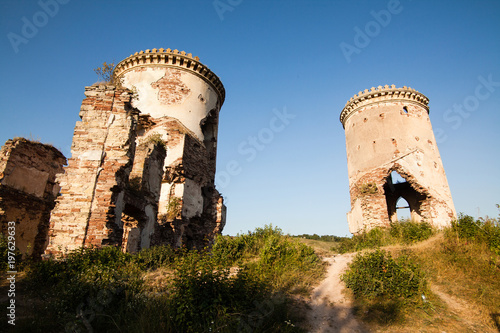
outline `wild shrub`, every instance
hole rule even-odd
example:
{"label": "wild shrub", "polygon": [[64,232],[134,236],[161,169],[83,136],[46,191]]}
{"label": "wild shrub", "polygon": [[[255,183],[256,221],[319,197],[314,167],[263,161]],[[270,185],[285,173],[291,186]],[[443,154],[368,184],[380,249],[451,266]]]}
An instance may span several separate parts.
{"label": "wild shrub", "polygon": [[452,221],[452,225],[451,229],[457,234],[459,238],[470,240],[474,239],[480,236],[481,224],[479,220],[476,221],[472,216],[461,214],[459,214],[458,220]]}
{"label": "wild shrub", "polygon": [[460,214],[457,220],[452,222],[451,230],[450,228],[446,234],[447,238],[456,238],[467,241],[472,241],[487,244],[492,252],[500,255],[500,219],[493,219],[489,218],[476,220],[468,215]]}
{"label": "wild shrub", "polygon": [[342,277],[347,287],[351,289],[356,297],[373,298],[381,296],[391,298],[399,298],[408,299],[416,296],[420,296],[425,290],[426,286],[426,280],[418,264],[408,255],[404,254],[394,259],[391,254],[383,250],[376,250],[376,251],[364,254],[358,254],[353,261],[348,270]]}
{"label": "wild shrub", "polygon": [[166,149],[166,143],[163,139],[162,135],[159,133],[154,133],[149,136],[148,135],[147,141],[150,143],[156,144]]}
{"label": "wild shrub", "polygon": [[429,223],[425,222],[417,222],[409,220],[405,220],[395,223],[391,223],[390,231],[390,235],[396,240],[400,240],[405,243],[412,243],[422,241],[428,239],[433,233],[433,228]]}
{"label": "wild shrub", "polygon": [[178,217],[182,210],[182,202],[181,198],[177,197],[171,197],[168,202],[167,207],[167,211],[166,215],[167,221],[172,221]]}
{"label": "wild shrub", "polygon": [[148,249],[143,249],[133,256],[133,261],[139,265],[143,269],[156,269],[163,266],[167,266],[173,263],[176,256],[176,252],[170,246],[166,245],[164,246],[155,246]]}
{"label": "wild shrub", "polygon": [[231,263],[244,257],[254,257],[259,255],[263,247],[270,238],[278,238],[285,237],[281,229],[277,227],[273,227],[272,225],[266,225],[262,228],[258,228],[253,232],[249,232],[245,234],[239,234],[235,237],[231,236],[218,236],[212,248],[212,255],[220,259],[230,260]]}
{"label": "wild shrub", "polygon": [[495,221],[490,219],[484,222],[482,226],[482,230],[483,236],[486,242],[489,246],[491,251],[492,251],[498,255],[500,255],[500,222],[498,219]]}
{"label": "wild shrub", "polygon": [[[274,289],[282,291],[297,293],[303,293],[322,275],[323,268],[318,257],[312,248],[290,237],[271,235],[266,239],[259,252],[258,260],[250,263],[247,266],[252,274],[257,278],[265,279],[271,283]],[[307,276],[302,275],[307,272]]]}
{"label": "wild shrub", "polygon": [[255,237],[250,234],[243,234],[235,237],[231,236],[224,236],[220,235],[216,237],[213,247],[211,252],[214,257],[221,261],[231,264],[240,259],[246,255],[256,255],[252,252],[255,241]]}
{"label": "wild shrub", "polygon": [[338,244],[332,247],[332,251],[336,251],[340,253],[354,252],[369,248],[373,249],[379,247],[398,243],[402,243],[406,244],[421,241],[429,238],[434,232],[430,224],[423,222],[416,222],[407,220],[402,222],[392,223],[389,228],[376,227],[368,231],[365,231],[360,234],[351,236],[351,238],[345,237],[339,240]]}
{"label": "wild shrub", "polygon": [[376,248],[390,243],[389,239],[390,237],[389,231],[386,229],[377,227],[372,229],[367,232],[365,231],[359,235],[355,235],[350,238],[343,238],[337,247],[332,248],[332,250],[336,250],[341,253],[353,252],[368,248]]}
{"label": "wild shrub", "polygon": [[293,236],[295,237],[307,239],[323,241],[328,242],[337,242],[341,241],[344,237],[337,236],[333,235],[320,235],[322,236],[315,234],[311,235],[307,234],[303,234],[301,235]]}
{"label": "wild shrub", "polygon": [[245,273],[241,272],[234,278],[229,277],[229,270],[220,268],[210,257],[191,252],[186,255],[179,263],[172,286],[171,301],[173,324],[176,331],[190,332],[217,331],[224,327],[231,327],[236,328],[241,314],[251,312],[254,308],[253,302],[258,302],[263,300],[269,289],[263,282],[248,278]]}
{"label": "wild shrub", "polygon": [[115,247],[78,249],[67,254],[64,260],[47,260],[31,266],[27,275],[30,285],[29,294],[37,299],[33,304],[33,317],[19,321],[25,331],[83,331],[87,330],[113,332],[125,331],[144,332],[158,331],[165,332],[234,332],[241,331],[264,332],[297,332],[301,330],[291,324],[299,319],[290,303],[289,293],[305,291],[325,272],[323,267],[312,249],[282,234],[279,228],[267,226],[237,237],[218,236],[212,250],[189,250],[184,248],[176,250],[162,246],[140,251],[136,254],[125,254]]}
{"label": "wild shrub", "polygon": [[403,254],[396,258],[392,258],[391,254],[383,250],[377,250],[364,254],[358,254],[350,265],[348,269],[341,277],[347,288],[351,289],[355,297],[355,307],[365,321],[376,321],[381,325],[404,320],[403,314],[407,308],[422,302],[420,297],[427,291],[427,281],[421,268],[409,254]]}
{"label": "wild shrub", "polygon": [[44,325],[69,325],[81,323],[81,319],[75,317],[79,312],[95,314],[97,312],[103,315],[98,317],[92,316],[94,327],[98,327],[109,319],[114,310],[118,309],[126,298],[138,293],[142,287],[141,273],[137,266],[131,263],[131,255],[122,253],[119,248],[111,247],[101,248],[83,248],[68,253],[65,259],[59,260],[50,259],[36,263],[27,269],[27,286],[30,293],[43,300],[44,304],[42,311],[46,318]]}

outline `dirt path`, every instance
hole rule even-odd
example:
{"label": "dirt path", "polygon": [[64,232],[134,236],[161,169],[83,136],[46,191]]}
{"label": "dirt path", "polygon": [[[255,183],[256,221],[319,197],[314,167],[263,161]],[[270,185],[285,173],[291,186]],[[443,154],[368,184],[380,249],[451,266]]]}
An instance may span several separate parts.
{"label": "dirt path", "polygon": [[339,333],[355,332],[364,333],[369,331],[354,317],[351,302],[343,295],[344,285],[340,280],[340,276],[354,257],[354,253],[332,256],[323,259],[330,264],[327,270],[327,277],[314,289],[309,302],[310,309],[307,316],[309,325],[308,332],[313,333],[328,333],[332,332]]}

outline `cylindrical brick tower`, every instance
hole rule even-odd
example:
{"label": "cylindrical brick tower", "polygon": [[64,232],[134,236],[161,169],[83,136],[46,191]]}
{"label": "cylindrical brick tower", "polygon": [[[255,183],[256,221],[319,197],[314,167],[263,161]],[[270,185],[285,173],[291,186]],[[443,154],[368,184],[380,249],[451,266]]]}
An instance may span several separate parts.
{"label": "cylindrical brick tower", "polygon": [[139,124],[137,144],[148,141],[152,137],[160,136],[166,143],[165,173],[162,181],[158,209],[159,216],[172,225],[176,246],[196,239],[205,237],[209,228],[202,227],[210,221],[217,222],[217,226],[211,229],[221,229],[225,222],[225,207],[222,203],[222,198],[214,187],[219,112],[225,98],[225,90],[219,78],[196,57],[183,51],[167,49],[153,49],[136,53],[118,63],[114,71],[115,80],[125,87],[131,89],[136,95],[131,104],[140,111],[142,120]]}
{"label": "cylindrical brick tower", "polygon": [[[351,202],[351,210],[347,215],[350,233],[356,234],[377,226],[386,226],[397,221],[396,206],[399,199],[403,198],[408,202],[412,220],[425,221],[437,227],[447,226],[456,215],[447,180],[429,118],[428,98],[419,92],[407,87],[399,88],[387,85],[360,92],[349,100],[340,114],[340,120],[345,130],[349,183]],[[396,182],[393,178],[394,171],[406,180]]]}

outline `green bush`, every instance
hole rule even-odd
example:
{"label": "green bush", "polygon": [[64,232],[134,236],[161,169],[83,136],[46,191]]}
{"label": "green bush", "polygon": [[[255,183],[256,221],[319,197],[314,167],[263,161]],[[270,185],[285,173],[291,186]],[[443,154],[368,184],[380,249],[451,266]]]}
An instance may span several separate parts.
{"label": "green bush", "polygon": [[360,234],[355,235],[350,238],[345,237],[340,239],[337,245],[332,247],[332,251],[337,251],[340,253],[354,252],[369,248],[377,248],[388,245],[400,243],[404,243],[406,244],[421,241],[429,238],[434,232],[430,224],[423,222],[403,221],[396,223],[391,223],[390,227],[388,228],[375,227],[367,232],[365,231]]}
{"label": "green bush", "polygon": [[167,266],[173,263],[176,256],[176,252],[169,246],[155,246],[148,249],[143,249],[133,256],[133,261],[138,264],[141,268],[146,269],[155,269],[163,266]]}
{"label": "green bush", "polygon": [[370,248],[376,248],[385,245],[389,244],[388,238],[390,237],[388,229],[376,227],[372,229],[367,232],[364,232],[358,235],[355,235],[350,238],[344,238],[340,241],[338,246],[331,249],[337,251],[340,253],[354,252],[359,251],[363,249]]}
{"label": "green bush", "polygon": [[477,221],[472,217],[468,215],[460,214],[458,220],[452,222],[452,230],[457,233],[458,237],[464,239],[472,240],[480,236],[480,233],[482,224],[479,220]]}
{"label": "green bush", "polygon": [[301,235],[293,236],[295,237],[307,239],[323,241],[328,242],[338,242],[342,240],[344,238],[343,237],[332,235],[320,235],[322,236],[315,234],[311,235],[307,234],[303,234]]}
{"label": "green bush", "polygon": [[391,254],[383,250],[376,250],[376,251],[364,254],[358,254],[355,258],[342,278],[347,287],[351,289],[357,298],[363,298],[372,299],[378,297],[383,297],[393,299],[400,299],[404,301],[418,297],[425,292],[427,283],[424,275],[421,269],[409,255],[404,254],[394,259]]}
{"label": "green bush", "polygon": [[291,323],[298,320],[286,292],[294,288],[302,290],[312,285],[312,278],[320,276],[324,269],[312,249],[282,234],[279,228],[267,226],[236,237],[218,236],[212,250],[176,250],[162,246],[140,251],[136,254],[123,254],[119,248],[111,247],[81,249],[68,253],[63,260],[48,260],[30,265],[26,277],[31,297],[35,297],[31,317],[19,321],[20,331],[35,332],[64,331],[83,331],[87,330],[113,332],[127,331],[142,332],[234,332],[241,331],[264,332],[299,332]]}
{"label": "green bush", "polygon": [[457,220],[452,222],[451,229],[446,233],[447,237],[456,237],[468,241],[474,241],[480,243],[486,243],[492,252],[500,255],[500,219],[493,219],[489,218],[480,220],[476,220],[468,215],[460,214]]}
{"label": "green bush", "polygon": [[239,235],[235,237],[229,236],[223,236],[221,235],[217,236],[211,251],[212,255],[219,260],[225,262],[229,264],[233,263],[241,258],[246,255],[257,255],[254,246],[257,238],[250,233],[247,234]]}
{"label": "green bush", "polygon": [[491,251],[495,252],[496,254],[500,255],[500,221],[487,220],[482,226],[482,230],[483,236],[486,242],[489,246]]}
{"label": "green bush", "polygon": [[401,240],[405,243],[412,243],[425,240],[429,238],[433,234],[433,230],[430,224],[426,222],[416,222],[409,220],[405,220],[395,223],[391,223],[390,234],[394,239]]}
{"label": "green bush", "polygon": [[229,277],[229,269],[220,269],[216,263],[208,257],[192,252],[184,257],[179,263],[172,287],[170,302],[172,319],[175,331],[189,332],[218,331],[223,327],[237,328],[241,314],[248,313],[254,310],[253,302],[259,302],[263,300],[269,289],[263,282],[253,279],[249,279],[245,272],[241,272],[233,278]]}

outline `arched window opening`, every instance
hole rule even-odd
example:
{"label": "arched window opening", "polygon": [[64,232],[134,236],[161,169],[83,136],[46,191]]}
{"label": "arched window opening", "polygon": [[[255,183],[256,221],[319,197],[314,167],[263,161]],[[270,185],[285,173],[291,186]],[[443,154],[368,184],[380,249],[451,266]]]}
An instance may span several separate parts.
{"label": "arched window opening", "polygon": [[397,220],[400,222],[404,220],[410,220],[411,218],[411,211],[409,203],[402,197],[400,197],[397,202],[396,204],[396,208]]}
{"label": "arched window opening", "polygon": [[391,176],[392,184],[404,183],[407,182],[406,179],[401,176],[398,172],[394,170],[394,171],[391,172]]}

